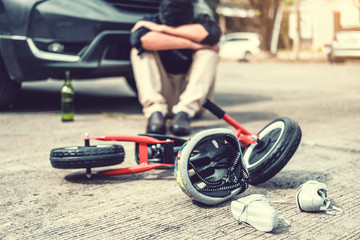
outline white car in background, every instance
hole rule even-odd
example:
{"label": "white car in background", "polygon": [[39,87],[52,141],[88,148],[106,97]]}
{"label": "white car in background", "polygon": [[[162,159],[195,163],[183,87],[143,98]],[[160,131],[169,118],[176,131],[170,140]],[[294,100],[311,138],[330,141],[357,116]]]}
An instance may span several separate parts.
{"label": "white car in background", "polygon": [[259,34],[250,32],[238,32],[234,33],[229,33],[223,36],[219,44],[220,48],[219,55],[221,59],[238,60],[243,60],[247,61],[251,55],[257,55],[260,51],[260,39]]}
{"label": "white car in background", "polygon": [[344,62],[346,58],[347,59],[353,59],[357,58],[360,59],[360,30],[356,31],[350,30],[346,30],[348,31],[338,31],[336,32],[332,43],[329,50],[328,56],[328,60],[331,62]]}

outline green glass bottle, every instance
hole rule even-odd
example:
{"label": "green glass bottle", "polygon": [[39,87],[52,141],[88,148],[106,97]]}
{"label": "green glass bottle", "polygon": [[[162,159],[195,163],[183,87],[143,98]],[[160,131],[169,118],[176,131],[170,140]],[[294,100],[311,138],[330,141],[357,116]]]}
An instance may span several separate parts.
{"label": "green glass bottle", "polygon": [[65,75],[65,81],[64,85],[61,90],[61,120],[64,122],[70,121],[74,121],[74,97],[75,93],[73,87],[72,89],[71,83],[70,72],[66,70]]}

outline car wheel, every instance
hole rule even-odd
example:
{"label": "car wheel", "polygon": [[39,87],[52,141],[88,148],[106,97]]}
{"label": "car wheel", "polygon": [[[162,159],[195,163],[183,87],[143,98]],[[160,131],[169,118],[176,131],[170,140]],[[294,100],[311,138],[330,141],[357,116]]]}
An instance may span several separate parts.
{"label": "car wheel", "polygon": [[246,51],[244,57],[244,61],[247,62],[249,61],[252,55],[250,51]]}
{"label": "car wheel", "polygon": [[21,88],[21,84],[15,81],[11,80],[8,74],[2,59],[0,59],[0,109],[9,109],[16,99],[19,93]]}

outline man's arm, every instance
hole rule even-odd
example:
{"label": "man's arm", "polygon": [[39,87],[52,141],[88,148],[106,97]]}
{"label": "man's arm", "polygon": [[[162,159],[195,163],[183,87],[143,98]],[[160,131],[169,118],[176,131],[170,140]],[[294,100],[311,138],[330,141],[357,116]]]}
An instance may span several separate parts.
{"label": "man's arm", "polygon": [[209,34],[204,27],[200,24],[186,24],[188,25],[184,25],[176,27],[166,26],[164,30],[164,34],[165,33],[180,37],[185,38],[198,43],[202,42]]}
{"label": "man's arm", "polygon": [[219,50],[218,41],[221,34],[221,30],[216,22],[214,22],[208,15],[199,15],[195,23],[174,27],[156,23],[156,19],[142,20],[136,23],[132,29],[131,40],[132,46],[137,47],[140,53],[144,50],[156,51],[161,50],[184,49],[191,49],[195,50],[202,49],[212,49],[218,52]]}
{"label": "man's arm", "polygon": [[189,24],[176,27],[169,26],[164,24],[158,24],[153,22],[147,21],[140,21],[133,27],[132,32],[142,27],[145,27],[152,31],[160,32],[187,39],[191,40],[191,41],[199,43],[205,39],[209,34],[205,28],[200,24]]}
{"label": "man's arm", "polygon": [[147,50],[154,51],[164,50],[179,49],[191,49],[195,50],[202,49],[213,49],[218,52],[218,48],[217,45],[213,46],[206,45],[193,41],[189,39],[161,32],[153,31],[151,31],[149,32],[143,36],[141,38],[142,47]]}

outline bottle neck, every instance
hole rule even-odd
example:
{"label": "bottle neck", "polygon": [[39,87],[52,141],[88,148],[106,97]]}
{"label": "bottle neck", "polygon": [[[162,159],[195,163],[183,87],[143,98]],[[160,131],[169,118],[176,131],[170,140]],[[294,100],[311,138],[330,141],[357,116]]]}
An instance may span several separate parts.
{"label": "bottle neck", "polygon": [[71,86],[71,80],[69,79],[65,79],[65,81],[64,85],[67,86]]}
{"label": "bottle neck", "polygon": [[71,72],[67,71],[65,73],[65,85],[67,86],[71,86],[71,82],[70,73]]}

